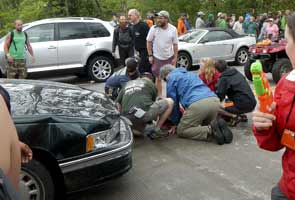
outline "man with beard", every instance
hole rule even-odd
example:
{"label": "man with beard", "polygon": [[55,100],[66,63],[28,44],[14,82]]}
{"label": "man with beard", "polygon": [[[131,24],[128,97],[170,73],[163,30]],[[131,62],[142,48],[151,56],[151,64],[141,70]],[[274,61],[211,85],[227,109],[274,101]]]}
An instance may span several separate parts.
{"label": "man with beard", "polygon": [[153,26],[150,30],[147,37],[147,45],[149,60],[152,65],[152,70],[153,74],[156,78],[156,85],[158,93],[158,96],[162,97],[162,87],[161,80],[159,76],[160,72],[160,68],[167,64],[171,64],[174,66],[176,65],[178,52],[178,41],[177,30],[174,26],[169,23],[169,12],[162,10],[156,15],[158,16],[157,21],[157,25]]}
{"label": "man with beard", "polygon": [[151,65],[149,64],[146,43],[146,37],[149,31],[149,26],[144,22],[140,20],[140,14],[138,10],[134,9],[130,9],[128,13],[128,18],[130,22],[131,22],[133,26],[131,27],[133,32],[134,44],[135,49],[139,54],[141,62],[140,61],[139,67],[139,71],[141,75],[145,72],[151,72]]}
{"label": "man with beard", "polygon": [[26,55],[25,48],[26,46],[29,52],[32,57],[32,61],[34,64],[35,58],[34,60],[33,50],[28,39],[28,37],[25,32],[22,31],[23,26],[23,22],[20,20],[16,20],[15,23],[15,30],[12,31],[6,38],[4,46],[4,52],[6,56],[8,64],[7,67],[7,78],[16,78],[25,79],[27,75],[26,59]]}

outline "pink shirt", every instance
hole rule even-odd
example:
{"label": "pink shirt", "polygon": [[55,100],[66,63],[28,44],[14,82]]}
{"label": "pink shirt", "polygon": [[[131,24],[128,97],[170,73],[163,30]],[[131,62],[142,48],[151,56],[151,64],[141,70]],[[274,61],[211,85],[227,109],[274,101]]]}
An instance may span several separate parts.
{"label": "pink shirt", "polygon": [[278,36],[279,29],[277,25],[275,24],[271,25],[269,24],[266,29],[266,31],[267,35],[272,34],[273,38],[274,37]]}

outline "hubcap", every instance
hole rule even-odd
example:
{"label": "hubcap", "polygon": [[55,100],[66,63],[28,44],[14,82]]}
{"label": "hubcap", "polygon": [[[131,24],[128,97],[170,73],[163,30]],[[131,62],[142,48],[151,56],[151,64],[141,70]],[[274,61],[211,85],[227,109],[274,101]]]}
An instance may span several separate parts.
{"label": "hubcap", "polygon": [[179,56],[178,59],[177,63],[179,68],[180,67],[188,68],[189,64],[189,59],[185,56]]}
{"label": "hubcap", "polygon": [[238,60],[241,64],[245,64],[248,58],[248,53],[244,50],[240,51],[240,52],[238,56]]}
{"label": "hubcap", "polygon": [[22,170],[21,172],[20,179],[20,194],[23,200],[43,200],[44,198],[44,190],[45,192],[44,186],[38,177],[35,177],[28,173]]}
{"label": "hubcap", "polygon": [[112,69],[111,65],[108,61],[104,60],[98,60],[93,64],[92,71],[92,72],[95,78],[97,78],[99,80],[105,80],[111,75],[111,71]]}

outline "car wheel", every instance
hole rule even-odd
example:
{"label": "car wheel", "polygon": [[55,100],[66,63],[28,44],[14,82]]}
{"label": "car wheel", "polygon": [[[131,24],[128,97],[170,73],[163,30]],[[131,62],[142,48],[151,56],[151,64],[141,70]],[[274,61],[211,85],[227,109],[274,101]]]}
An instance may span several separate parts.
{"label": "car wheel", "polygon": [[239,65],[244,65],[248,60],[248,49],[244,47],[243,47],[239,49],[236,55],[236,63]]}
{"label": "car wheel", "polygon": [[248,60],[244,66],[244,73],[246,77],[249,81],[252,81],[252,75],[250,70],[251,66],[251,64],[254,62],[249,61]]}
{"label": "car wheel", "polygon": [[283,75],[291,71],[292,69],[292,65],[289,59],[285,58],[281,58],[283,59],[278,59],[273,65],[272,70],[272,74],[273,80],[277,83]]}
{"label": "car wheel", "polygon": [[112,74],[114,70],[114,65],[113,61],[109,58],[105,56],[94,56],[90,61],[88,65],[88,74],[91,79],[97,82],[103,82],[107,80]]}
{"label": "car wheel", "polygon": [[39,200],[54,200],[54,194],[55,196],[54,185],[52,179],[49,172],[40,162],[36,160],[33,160],[28,163],[23,165],[21,170],[20,179],[20,194],[23,200],[32,200],[30,199]]}
{"label": "car wheel", "polygon": [[178,55],[177,63],[177,67],[183,67],[187,69],[190,69],[192,65],[192,62],[190,57],[188,53],[184,52],[180,52]]}

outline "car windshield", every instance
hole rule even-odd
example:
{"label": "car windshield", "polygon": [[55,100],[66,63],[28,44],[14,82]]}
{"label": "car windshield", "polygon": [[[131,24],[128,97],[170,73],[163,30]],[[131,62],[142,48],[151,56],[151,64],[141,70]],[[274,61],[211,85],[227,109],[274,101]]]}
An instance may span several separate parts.
{"label": "car windshield", "polygon": [[179,41],[191,43],[194,43],[198,41],[201,37],[205,31],[206,30],[194,30],[192,31],[187,33],[179,37]]}

